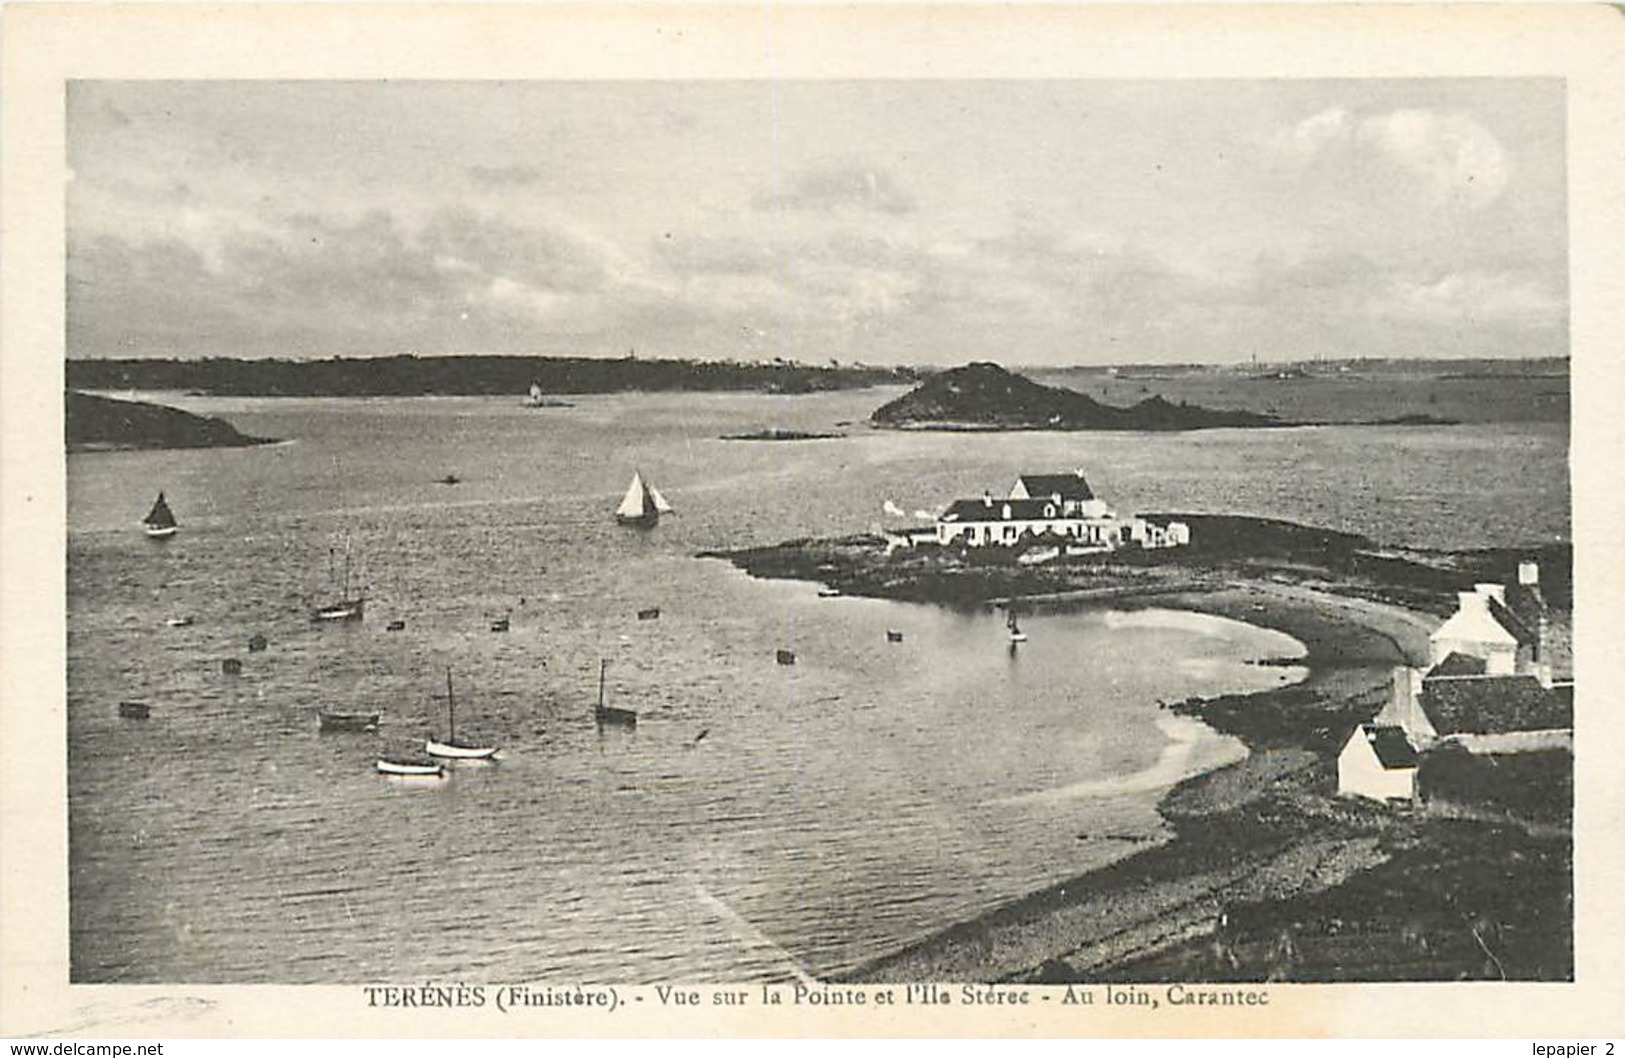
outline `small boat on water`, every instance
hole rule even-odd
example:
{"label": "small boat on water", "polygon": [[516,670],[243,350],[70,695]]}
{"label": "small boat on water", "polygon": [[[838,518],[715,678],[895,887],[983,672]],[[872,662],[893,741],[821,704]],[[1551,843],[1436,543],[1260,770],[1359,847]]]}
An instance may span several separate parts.
{"label": "small boat on water", "polygon": [[224,675],[240,675],[243,670],[243,664],[241,660],[237,658],[227,658],[222,660],[221,665],[221,670]]}
{"label": "small boat on water", "polygon": [[172,512],[167,503],[164,493],[160,492],[151,510],[142,522],[146,534],[149,538],[160,539],[171,537],[178,531],[178,525]]}
{"label": "small boat on water", "polygon": [[449,474],[437,480],[437,483],[449,486],[454,486],[460,483],[461,479],[456,474]]}
{"label": "small boat on water", "polygon": [[380,713],[333,712],[325,710],[318,713],[319,729],[320,733],[352,733],[376,731],[380,723]]}
{"label": "small boat on water", "polygon": [[888,643],[902,643],[904,637],[902,632],[897,630],[887,630],[886,635]]}
{"label": "small boat on water", "polygon": [[778,649],[776,653],[776,659],[778,664],[787,666],[796,664],[796,656],[795,652],[787,649]]}
{"label": "small boat on water", "polygon": [[317,622],[334,621],[358,621],[364,618],[365,595],[353,585],[350,548],[347,543],[342,564],[342,575],[337,572],[335,549],[330,548],[329,577],[336,589],[339,597],[332,602],[317,608],[312,612],[312,620]]}
{"label": "small boat on water", "polygon": [[499,633],[508,632],[510,629],[510,618],[505,616],[494,620],[490,622],[490,631]]}
{"label": "small boat on water", "polygon": [[150,717],[150,707],[148,703],[140,701],[128,700],[118,702],[118,715],[122,718],[144,720]]}
{"label": "small boat on water", "polygon": [[530,386],[526,399],[524,403],[526,407],[539,408],[557,407],[562,408],[574,407],[567,402],[546,397],[543,390],[538,383],[534,382]]}
{"label": "small boat on water", "polygon": [[661,611],[658,607],[649,607],[651,608],[640,609],[637,613],[637,619],[641,621],[655,620],[659,619]]}
{"label": "small boat on water", "polygon": [[443,778],[446,773],[445,767],[438,763],[403,762],[380,758],[374,764],[378,773],[390,776],[426,778]]}
{"label": "small boat on water", "polygon": [[841,589],[825,586],[818,590],[818,597],[829,598],[838,597],[842,595]]}
{"label": "small boat on water", "polygon": [[249,638],[247,645],[247,649],[251,652],[262,652],[266,650],[268,646],[268,641],[266,636],[257,633]]}
{"label": "small boat on water", "polygon": [[456,740],[455,729],[455,702],[451,670],[447,668],[448,736],[444,742],[430,738],[425,745],[425,751],[432,757],[469,760],[480,760],[489,759],[497,753],[498,747],[476,747],[459,744]]}
{"label": "small boat on water", "polygon": [[391,632],[404,630],[406,626],[406,622],[402,619],[396,619],[388,622],[386,626],[386,630]]}
{"label": "small boat on water", "polygon": [[652,528],[657,525],[661,514],[673,513],[673,508],[653,485],[647,484],[640,471],[636,471],[626,493],[615,512],[616,520],[620,525],[641,528]]}
{"label": "small boat on water", "polygon": [[598,698],[595,710],[595,722],[600,728],[607,725],[613,726],[636,727],[638,717],[635,711],[606,705],[605,691],[607,660],[601,659]]}
{"label": "small boat on water", "polygon": [[190,616],[179,616],[166,619],[165,623],[167,627],[175,628],[188,627],[194,624],[194,618]]}
{"label": "small boat on water", "polygon": [[1015,609],[1011,608],[1008,613],[1007,626],[1009,641],[1013,644],[1021,643],[1027,640],[1026,634],[1020,630]]}

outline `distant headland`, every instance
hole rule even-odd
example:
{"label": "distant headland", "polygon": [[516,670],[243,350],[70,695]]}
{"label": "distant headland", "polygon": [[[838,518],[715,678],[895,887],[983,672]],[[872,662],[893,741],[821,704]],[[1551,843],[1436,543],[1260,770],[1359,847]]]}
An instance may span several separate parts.
{"label": "distant headland", "polygon": [[1270,427],[1296,425],[1271,415],[1239,410],[1216,410],[1185,403],[1175,404],[1155,395],[1128,407],[1103,404],[1072,389],[1042,385],[990,362],[976,362],[933,375],[910,392],[880,407],[871,416],[872,425],[882,428],[936,430],[1094,430],[1173,431],[1226,427]]}
{"label": "distant headland", "polygon": [[748,391],[772,393],[807,393],[913,383],[922,376],[912,368],[830,364],[819,366],[784,360],[757,362],[662,359],[475,355],[399,356],[309,360],[213,358],[201,359],[70,359],[65,366],[70,388],[101,390],[174,390],[217,396],[375,397],[388,396],[482,396],[527,393],[533,385],[546,394],[580,394],[631,391]]}
{"label": "distant headland", "polygon": [[69,391],[65,395],[65,438],[68,451],[139,449],[234,447],[271,443],[271,440],[244,435],[223,419],[200,416],[170,407],[148,403],[118,400]]}

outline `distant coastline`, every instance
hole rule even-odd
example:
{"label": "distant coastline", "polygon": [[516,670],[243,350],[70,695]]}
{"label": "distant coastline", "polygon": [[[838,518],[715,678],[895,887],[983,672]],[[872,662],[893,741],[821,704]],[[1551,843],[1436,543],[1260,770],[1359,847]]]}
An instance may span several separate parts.
{"label": "distant coastline", "polygon": [[580,394],[637,391],[687,391],[809,393],[911,383],[921,376],[914,369],[804,364],[788,361],[754,362],[663,359],[465,355],[299,359],[69,359],[66,364],[67,385],[73,389],[175,391],[212,396],[375,397],[398,396],[487,396],[526,393],[533,384],[548,394]]}

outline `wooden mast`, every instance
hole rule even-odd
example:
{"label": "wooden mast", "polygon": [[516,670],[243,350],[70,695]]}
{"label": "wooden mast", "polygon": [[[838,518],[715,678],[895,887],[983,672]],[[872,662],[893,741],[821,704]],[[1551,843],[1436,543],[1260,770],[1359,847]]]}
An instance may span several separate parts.
{"label": "wooden mast", "polygon": [[448,699],[448,744],[456,744],[455,733],[455,710],[451,670],[448,666],[446,672],[447,677]]}

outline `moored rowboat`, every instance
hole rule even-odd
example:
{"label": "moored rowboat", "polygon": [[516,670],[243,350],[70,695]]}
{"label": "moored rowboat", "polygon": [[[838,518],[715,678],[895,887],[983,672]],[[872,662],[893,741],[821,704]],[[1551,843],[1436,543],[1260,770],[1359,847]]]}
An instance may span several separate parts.
{"label": "moored rowboat", "polygon": [[376,761],[376,769],[380,774],[396,776],[419,777],[443,777],[445,773],[444,766],[437,763],[410,763],[394,761],[381,758]]}

